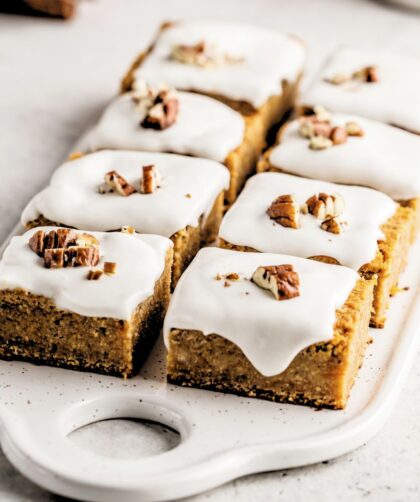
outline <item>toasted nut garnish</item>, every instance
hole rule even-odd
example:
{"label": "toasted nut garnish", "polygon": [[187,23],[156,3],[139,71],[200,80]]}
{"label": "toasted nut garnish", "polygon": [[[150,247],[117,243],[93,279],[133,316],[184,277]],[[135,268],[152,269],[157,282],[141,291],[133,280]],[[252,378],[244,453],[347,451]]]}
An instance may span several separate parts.
{"label": "toasted nut garnish", "polygon": [[288,194],[286,195],[282,195],[276,198],[266,212],[268,216],[279,224],[285,227],[295,228],[295,229],[299,228],[299,208],[297,204],[293,195]]}
{"label": "toasted nut garnish", "polygon": [[316,105],[313,107],[313,111],[316,118],[319,122],[328,122],[328,123],[332,120],[331,114],[324,106],[320,105]]}
{"label": "toasted nut garnish", "polygon": [[116,273],[117,267],[117,263],[113,262],[105,262],[104,265],[104,273],[108,275],[113,275]]}
{"label": "toasted nut garnish", "polygon": [[222,275],[219,273],[217,273],[216,277],[215,275],[215,280],[220,281],[222,279]]}
{"label": "toasted nut garnish", "polygon": [[347,134],[350,136],[356,136],[361,137],[365,134],[364,133],[363,129],[357,123],[353,121],[348,121],[345,126]]}
{"label": "toasted nut garnish", "polygon": [[225,278],[230,281],[238,281],[240,278],[239,274],[238,274],[234,272],[225,275]]}
{"label": "toasted nut garnish", "polygon": [[158,188],[161,181],[161,177],[158,171],[154,165],[147,165],[142,168],[143,173],[141,181],[140,188],[141,193],[146,194],[150,194],[154,192]]}
{"label": "toasted nut garnish", "polygon": [[44,253],[44,246],[45,232],[40,230],[33,233],[33,234],[29,240],[29,245],[30,249],[36,253],[38,255],[42,257]]}
{"label": "toasted nut garnish", "polygon": [[332,140],[324,136],[314,136],[310,138],[309,146],[311,149],[318,150],[323,150],[329,148],[333,146],[333,144]]}
{"label": "toasted nut garnish", "polygon": [[377,68],[376,66],[367,66],[363,68],[354,72],[352,76],[353,79],[360,80],[369,83],[375,83],[379,81],[378,73]]}
{"label": "toasted nut garnish", "polygon": [[99,247],[77,247],[73,248],[69,248],[69,252],[73,252],[72,259],[73,257],[73,266],[94,266],[98,264],[100,258],[99,251]]}
{"label": "toasted nut garnish", "polygon": [[78,234],[75,240],[76,245],[80,247],[98,247],[99,245],[99,241],[97,238],[90,234],[86,233],[80,233],[82,234]]}
{"label": "toasted nut garnish", "polygon": [[324,220],[329,217],[339,216],[343,213],[344,209],[344,201],[340,194],[335,193],[331,195],[324,193],[318,193],[320,194],[315,194],[308,199],[302,209],[302,211],[304,214],[308,213],[314,215],[316,218]]}
{"label": "toasted nut garnish", "polygon": [[136,229],[130,226],[123,226],[121,229],[121,233],[135,234],[135,230]]}
{"label": "toasted nut garnish", "polygon": [[74,151],[76,152],[73,152],[69,155],[68,160],[75,160],[80,158],[84,156],[84,154],[83,153],[79,151]]}
{"label": "toasted nut garnish", "polygon": [[99,269],[93,269],[88,272],[87,277],[88,280],[99,280],[103,274],[103,271]]}
{"label": "toasted nut garnish", "polygon": [[338,234],[342,233],[343,229],[346,224],[344,221],[340,221],[338,217],[333,217],[323,221],[321,224],[321,229],[322,229],[331,233]]}
{"label": "toasted nut garnish", "polygon": [[135,188],[124,179],[118,172],[114,170],[105,174],[105,183],[99,186],[99,193],[116,192],[123,196],[128,196],[136,192]]}
{"label": "toasted nut garnish", "polygon": [[330,136],[332,129],[331,125],[327,122],[319,121],[310,117],[302,117],[300,122],[299,131],[302,136],[309,139],[315,136],[324,136],[328,138]]}
{"label": "toasted nut garnish", "polygon": [[173,46],[170,58],[180,63],[197,66],[203,68],[208,68],[227,64],[231,65],[241,63],[244,59],[241,57],[236,57],[218,52],[216,47],[208,45],[205,41],[201,41],[193,45],[180,44]]}
{"label": "toasted nut garnish", "polygon": [[145,117],[141,122],[141,126],[145,128],[150,128],[160,130],[166,129],[175,123],[176,121],[179,109],[179,102],[178,98],[174,92],[166,91],[162,91],[157,96],[153,105],[149,109]]}
{"label": "toasted nut garnish", "polygon": [[331,131],[330,138],[333,144],[335,145],[344,144],[347,140],[347,134],[346,129],[340,126],[336,126],[338,127],[334,127]]}
{"label": "toasted nut garnish", "polygon": [[44,264],[45,268],[64,268],[64,256],[65,250],[62,248],[51,248],[49,249],[45,249],[44,254]]}
{"label": "toasted nut garnish", "polygon": [[285,300],[300,296],[299,287],[299,276],[293,269],[293,265],[275,265],[273,266],[261,266],[256,269],[252,276],[252,281],[260,287],[271,291],[276,299],[277,300]]}

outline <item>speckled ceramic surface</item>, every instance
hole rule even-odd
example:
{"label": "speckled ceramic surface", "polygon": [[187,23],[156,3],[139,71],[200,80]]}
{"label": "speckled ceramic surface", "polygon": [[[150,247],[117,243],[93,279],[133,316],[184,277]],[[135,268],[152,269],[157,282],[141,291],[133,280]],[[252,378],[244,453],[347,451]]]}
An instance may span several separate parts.
{"label": "speckled ceramic surface", "polygon": [[[0,374],[3,387],[0,395],[1,441],[4,451],[12,463],[31,480],[51,491],[75,498],[94,501],[137,500],[145,501],[168,500],[197,493],[246,474],[309,464],[335,457],[360,446],[379,430],[391,411],[415,351],[420,317],[418,288],[420,265],[414,258],[420,251],[420,241],[412,250],[410,265],[401,282],[410,289],[401,293],[393,300],[386,330],[371,330],[374,342],[370,347],[345,411],[316,410],[299,406],[286,405],[199,390],[176,387],[165,383],[164,350],[161,339],[137,378],[126,381],[116,378],[14,362],[0,362]],[[71,432],[89,423],[105,419],[120,417],[142,418],[162,423],[180,432],[181,443],[169,452],[141,459],[125,459],[100,456],[75,444],[67,437]]]}

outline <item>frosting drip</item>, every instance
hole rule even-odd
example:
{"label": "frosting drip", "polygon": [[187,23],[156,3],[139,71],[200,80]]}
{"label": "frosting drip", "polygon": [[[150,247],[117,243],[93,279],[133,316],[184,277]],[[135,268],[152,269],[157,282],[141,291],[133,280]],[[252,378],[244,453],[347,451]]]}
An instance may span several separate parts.
{"label": "frosting drip", "polygon": [[[345,303],[358,278],[357,273],[347,268],[279,254],[249,253],[231,251],[215,248],[204,248],[197,255],[178,283],[171,301],[164,325],[165,342],[168,347],[168,335],[172,328],[186,329],[202,331],[205,335],[218,334],[236,344],[259,372],[266,376],[276,375],[285,370],[296,355],[303,349],[314,343],[326,341],[332,338],[337,309]],[[301,296],[278,302],[269,291],[262,289],[249,280],[258,266],[291,264],[299,276]],[[237,272],[242,279],[231,283],[231,287],[224,287],[224,281],[214,279],[219,274],[227,274]]]}

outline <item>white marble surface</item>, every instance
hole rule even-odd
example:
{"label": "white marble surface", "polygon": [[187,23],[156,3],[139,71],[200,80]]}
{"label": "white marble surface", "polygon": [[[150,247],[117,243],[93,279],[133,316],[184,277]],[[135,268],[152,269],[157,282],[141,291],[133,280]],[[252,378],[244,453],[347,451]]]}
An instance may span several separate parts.
{"label": "white marble surface", "polygon": [[[310,49],[309,74],[317,69],[334,45],[342,43],[363,43],[420,53],[420,16],[413,12],[394,9],[375,0],[216,0],[199,2],[192,0],[156,0],[152,2],[139,0],[84,0],[76,18],[68,23],[51,20],[0,15],[0,171],[3,179],[0,185],[0,242],[15,224],[25,204],[34,193],[44,186],[51,172],[117,89],[119,79],[136,53],[149,39],[160,20],[205,17],[257,23],[296,33],[308,41]],[[361,500],[407,502],[420,500],[420,401],[420,351],[408,381],[391,418],[381,432],[363,448],[328,463],[293,470],[246,477],[188,501],[313,501],[317,502]],[[135,451],[144,455],[170,447],[176,439],[159,435],[149,427],[110,423],[91,430],[80,431],[75,440],[104,454],[114,454],[120,443],[106,437],[114,437],[117,430],[130,435],[123,445],[133,444],[130,455]],[[57,499],[21,477],[0,453],[0,501],[40,501]]]}

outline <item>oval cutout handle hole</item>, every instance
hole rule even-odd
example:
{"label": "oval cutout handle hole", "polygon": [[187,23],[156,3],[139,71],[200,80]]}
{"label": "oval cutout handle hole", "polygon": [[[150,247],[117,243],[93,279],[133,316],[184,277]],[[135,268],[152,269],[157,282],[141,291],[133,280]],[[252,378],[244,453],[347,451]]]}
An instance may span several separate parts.
{"label": "oval cutout handle hole", "polygon": [[181,443],[181,436],[177,431],[157,422],[135,418],[114,418],[112,419],[102,420],[85,425],[68,434],[68,438],[79,447],[104,457],[118,459],[136,459],[148,457],[160,454],[173,449]]}

